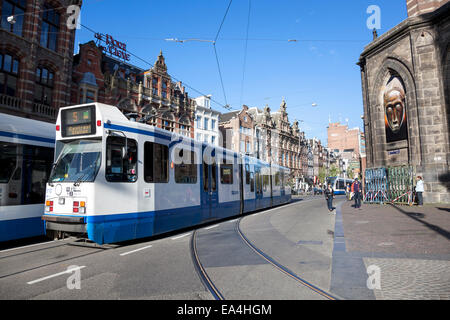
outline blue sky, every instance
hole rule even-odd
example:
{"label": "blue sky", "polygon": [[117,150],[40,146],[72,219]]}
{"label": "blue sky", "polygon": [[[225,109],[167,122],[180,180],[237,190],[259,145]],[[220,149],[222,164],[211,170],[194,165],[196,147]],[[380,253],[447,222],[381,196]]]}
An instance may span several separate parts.
{"label": "blue sky", "polygon": [[[300,126],[308,138],[317,137],[326,145],[328,121],[345,123],[347,118],[350,127],[362,127],[361,116],[363,112],[360,71],[356,64],[363,49],[372,39],[372,31],[367,28],[366,22],[370,15],[366,11],[370,5],[377,5],[381,10],[381,28],[377,34],[383,34],[406,18],[406,0],[251,0],[250,21],[248,32],[247,52],[245,50],[249,4],[249,0],[233,0],[217,41],[216,45],[227,102],[233,109],[239,109],[242,104],[263,108],[267,103],[273,111],[277,111],[284,96],[290,121],[301,120]],[[225,99],[220,80],[212,43],[195,41],[180,43],[163,40],[169,38],[187,39],[192,38],[214,40],[230,0],[127,0],[85,0],[81,12],[81,23],[98,32],[110,34],[116,39],[127,44],[127,50],[153,64],[161,49],[165,57],[169,73],[187,85],[204,94],[211,94],[214,100],[224,105]],[[77,31],[76,44],[94,40],[93,34],[82,27]],[[130,63],[146,69],[151,66],[133,57]],[[228,111],[217,104],[212,104],[213,108],[224,113]],[[201,94],[187,87],[190,96],[195,97]],[[245,51],[246,55],[245,73],[243,72]],[[296,38],[298,42],[287,42]]]}

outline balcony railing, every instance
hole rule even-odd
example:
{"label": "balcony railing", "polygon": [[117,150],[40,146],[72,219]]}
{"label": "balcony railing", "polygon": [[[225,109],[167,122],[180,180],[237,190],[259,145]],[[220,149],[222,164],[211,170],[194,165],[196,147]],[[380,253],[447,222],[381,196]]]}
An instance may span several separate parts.
{"label": "balcony railing", "polygon": [[37,103],[33,103],[33,106],[32,113],[40,116],[52,119],[56,119],[58,111],[56,108],[46,105]]}
{"label": "balcony railing", "polygon": [[2,94],[0,94],[0,106],[12,109],[19,110],[21,109],[21,99],[15,97]]}

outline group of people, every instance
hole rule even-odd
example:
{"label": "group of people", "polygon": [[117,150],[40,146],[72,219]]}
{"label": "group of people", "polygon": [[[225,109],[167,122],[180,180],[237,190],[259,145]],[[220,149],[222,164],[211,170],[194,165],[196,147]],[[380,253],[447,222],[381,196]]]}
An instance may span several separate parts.
{"label": "group of people", "polygon": [[[355,195],[353,196],[355,203],[354,207],[361,210],[362,186],[357,177],[351,186],[348,186],[347,193],[351,192]],[[423,203],[423,198],[424,186],[422,177],[418,176],[416,179],[417,181],[415,189],[416,194],[417,198],[417,204],[422,207]],[[331,184],[328,184],[326,189],[324,190],[324,194],[327,201],[328,209],[331,213],[335,214],[332,202],[334,197],[334,191],[332,188]]]}
{"label": "group of people", "polygon": [[[357,177],[354,182],[351,185],[351,191],[354,193],[355,207],[356,208],[360,209],[361,205],[362,186]],[[335,214],[334,208],[332,203],[334,196],[334,191],[332,188],[331,184],[328,184],[328,185],[324,192],[325,197],[327,201],[328,209],[331,213]]]}

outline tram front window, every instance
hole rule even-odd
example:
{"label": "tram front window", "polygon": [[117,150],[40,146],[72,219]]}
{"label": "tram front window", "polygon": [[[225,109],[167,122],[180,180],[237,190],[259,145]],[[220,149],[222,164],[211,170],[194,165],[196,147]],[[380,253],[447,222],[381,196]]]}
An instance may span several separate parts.
{"label": "tram front window", "polygon": [[101,148],[102,144],[101,140],[93,140],[83,139],[67,142],[61,141],[57,141],[57,144],[64,144],[61,146],[57,146],[56,150],[61,150],[58,156],[49,180],[51,182],[93,182],[100,167],[101,159]]}

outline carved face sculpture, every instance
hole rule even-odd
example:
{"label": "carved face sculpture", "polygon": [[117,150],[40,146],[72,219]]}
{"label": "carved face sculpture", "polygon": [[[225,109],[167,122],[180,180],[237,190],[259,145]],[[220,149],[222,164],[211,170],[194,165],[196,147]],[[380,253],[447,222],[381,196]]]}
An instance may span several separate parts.
{"label": "carved face sculpture", "polygon": [[390,90],[384,94],[385,119],[386,126],[389,126],[393,133],[399,132],[401,128],[406,116],[405,109],[405,95],[402,89],[395,88]]}

